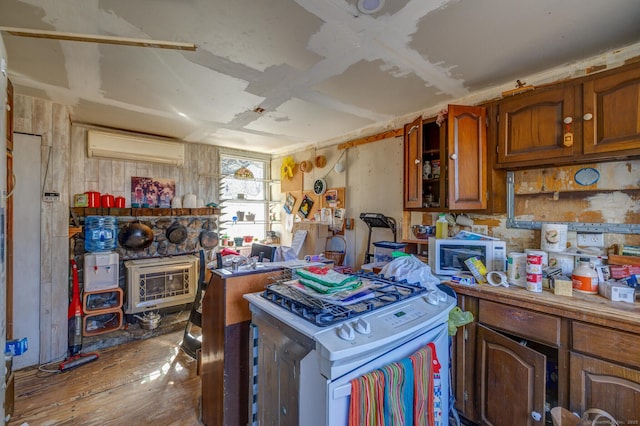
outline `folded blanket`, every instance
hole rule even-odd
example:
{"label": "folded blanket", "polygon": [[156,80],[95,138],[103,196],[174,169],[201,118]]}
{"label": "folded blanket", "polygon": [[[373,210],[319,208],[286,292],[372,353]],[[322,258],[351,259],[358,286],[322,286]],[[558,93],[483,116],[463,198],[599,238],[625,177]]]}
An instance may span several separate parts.
{"label": "folded blanket", "polygon": [[334,270],[329,268],[308,267],[297,270],[298,275],[303,278],[329,287],[342,286],[350,282],[358,280],[356,276],[343,274],[339,273]]}

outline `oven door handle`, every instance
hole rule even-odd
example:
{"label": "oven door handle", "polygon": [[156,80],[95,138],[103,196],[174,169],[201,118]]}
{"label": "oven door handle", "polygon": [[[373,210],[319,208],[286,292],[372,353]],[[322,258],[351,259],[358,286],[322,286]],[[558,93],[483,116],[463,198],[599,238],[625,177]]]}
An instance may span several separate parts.
{"label": "oven door handle", "polygon": [[343,398],[351,395],[351,383],[349,383],[340,386],[334,389],[333,394],[333,398],[334,400]]}

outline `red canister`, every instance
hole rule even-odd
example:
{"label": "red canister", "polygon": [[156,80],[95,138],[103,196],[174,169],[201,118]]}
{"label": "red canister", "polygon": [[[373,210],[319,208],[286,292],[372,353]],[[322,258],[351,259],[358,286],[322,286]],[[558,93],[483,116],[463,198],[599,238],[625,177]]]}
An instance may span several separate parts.
{"label": "red canister", "polygon": [[97,208],[101,207],[100,193],[96,191],[88,191],[84,193],[86,194],[88,199],[87,206],[88,207],[93,208]]}
{"label": "red canister", "polygon": [[115,204],[115,200],[113,195],[109,194],[105,194],[101,196],[101,207],[106,208],[113,208]]}
{"label": "red canister", "polygon": [[121,196],[119,196],[115,198],[115,207],[118,208],[125,208],[125,197]]}

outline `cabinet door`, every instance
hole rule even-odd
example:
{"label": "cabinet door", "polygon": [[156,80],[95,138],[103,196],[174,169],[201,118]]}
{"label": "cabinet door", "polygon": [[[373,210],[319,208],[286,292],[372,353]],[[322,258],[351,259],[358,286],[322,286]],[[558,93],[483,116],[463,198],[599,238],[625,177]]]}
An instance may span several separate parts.
{"label": "cabinet door", "polygon": [[422,118],[418,117],[412,122],[404,126],[404,208],[418,208],[422,207],[423,200],[422,191]]}
{"label": "cabinet door", "polygon": [[462,209],[485,209],[487,205],[487,197],[486,130],[487,126],[486,115],[486,109],[482,107],[477,107],[449,105],[447,121],[447,167],[449,208],[453,210]]}
{"label": "cabinet door", "polygon": [[[570,354],[570,409],[581,413],[588,408],[598,408],[607,411],[621,424],[638,424],[640,409],[640,371],[597,359],[574,353]],[[592,344],[608,344],[605,342],[596,342]]]}
{"label": "cabinet door", "polygon": [[[481,425],[503,426],[544,424],[546,372],[546,356],[479,324],[477,324],[477,358],[476,362],[478,387],[479,391],[478,398],[479,421]],[[542,423],[533,420],[537,413]]]}
{"label": "cabinet door", "polygon": [[567,129],[563,121],[567,117],[571,118],[573,122],[571,126],[574,141],[579,140],[580,133],[575,124],[575,88],[571,86],[566,87],[562,85],[557,88],[536,91],[506,99],[499,104],[499,114],[498,161],[500,166],[535,165],[551,164],[555,162],[566,162],[574,153],[575,144],[564,137]]}
{"label": "cabinet door", "polygon": [[[626,71],[620,72],[585,82],[583,86],[584,120],[583,124],[584,132],[584,154],[591,154],[606,153],[640,148],[640,67],[636,66]],[[588,114],[593,115],[590,120]]]}

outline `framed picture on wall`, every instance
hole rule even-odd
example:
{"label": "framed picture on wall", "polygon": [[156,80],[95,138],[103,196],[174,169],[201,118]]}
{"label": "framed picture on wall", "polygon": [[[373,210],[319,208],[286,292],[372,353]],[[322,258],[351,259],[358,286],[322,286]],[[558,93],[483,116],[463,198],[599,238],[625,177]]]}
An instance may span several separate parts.
{"label": "framed picture on wall", "polygon": [[171,179],[167,179],[146,177],[131,177],[131,203],[132,207],[146,207],[153,208],[157,207],[164,208],[170,208],[172,199],[175,193],[175,181]]}
{"label": "framed picture on wall", "polygon": [[308,195],[305,195],[302,201],[299,209],[298,212],[299,215],[306,219],[309,215],[313,206],[314,202]]}
{"label": "framed picture on wall", "polygon": [[295,203],[296,199],[295,198],[291,193],[287,193],[285,201],[285,205],[284,203],[283,208],[288,214],[291,214],[293,210]]}

